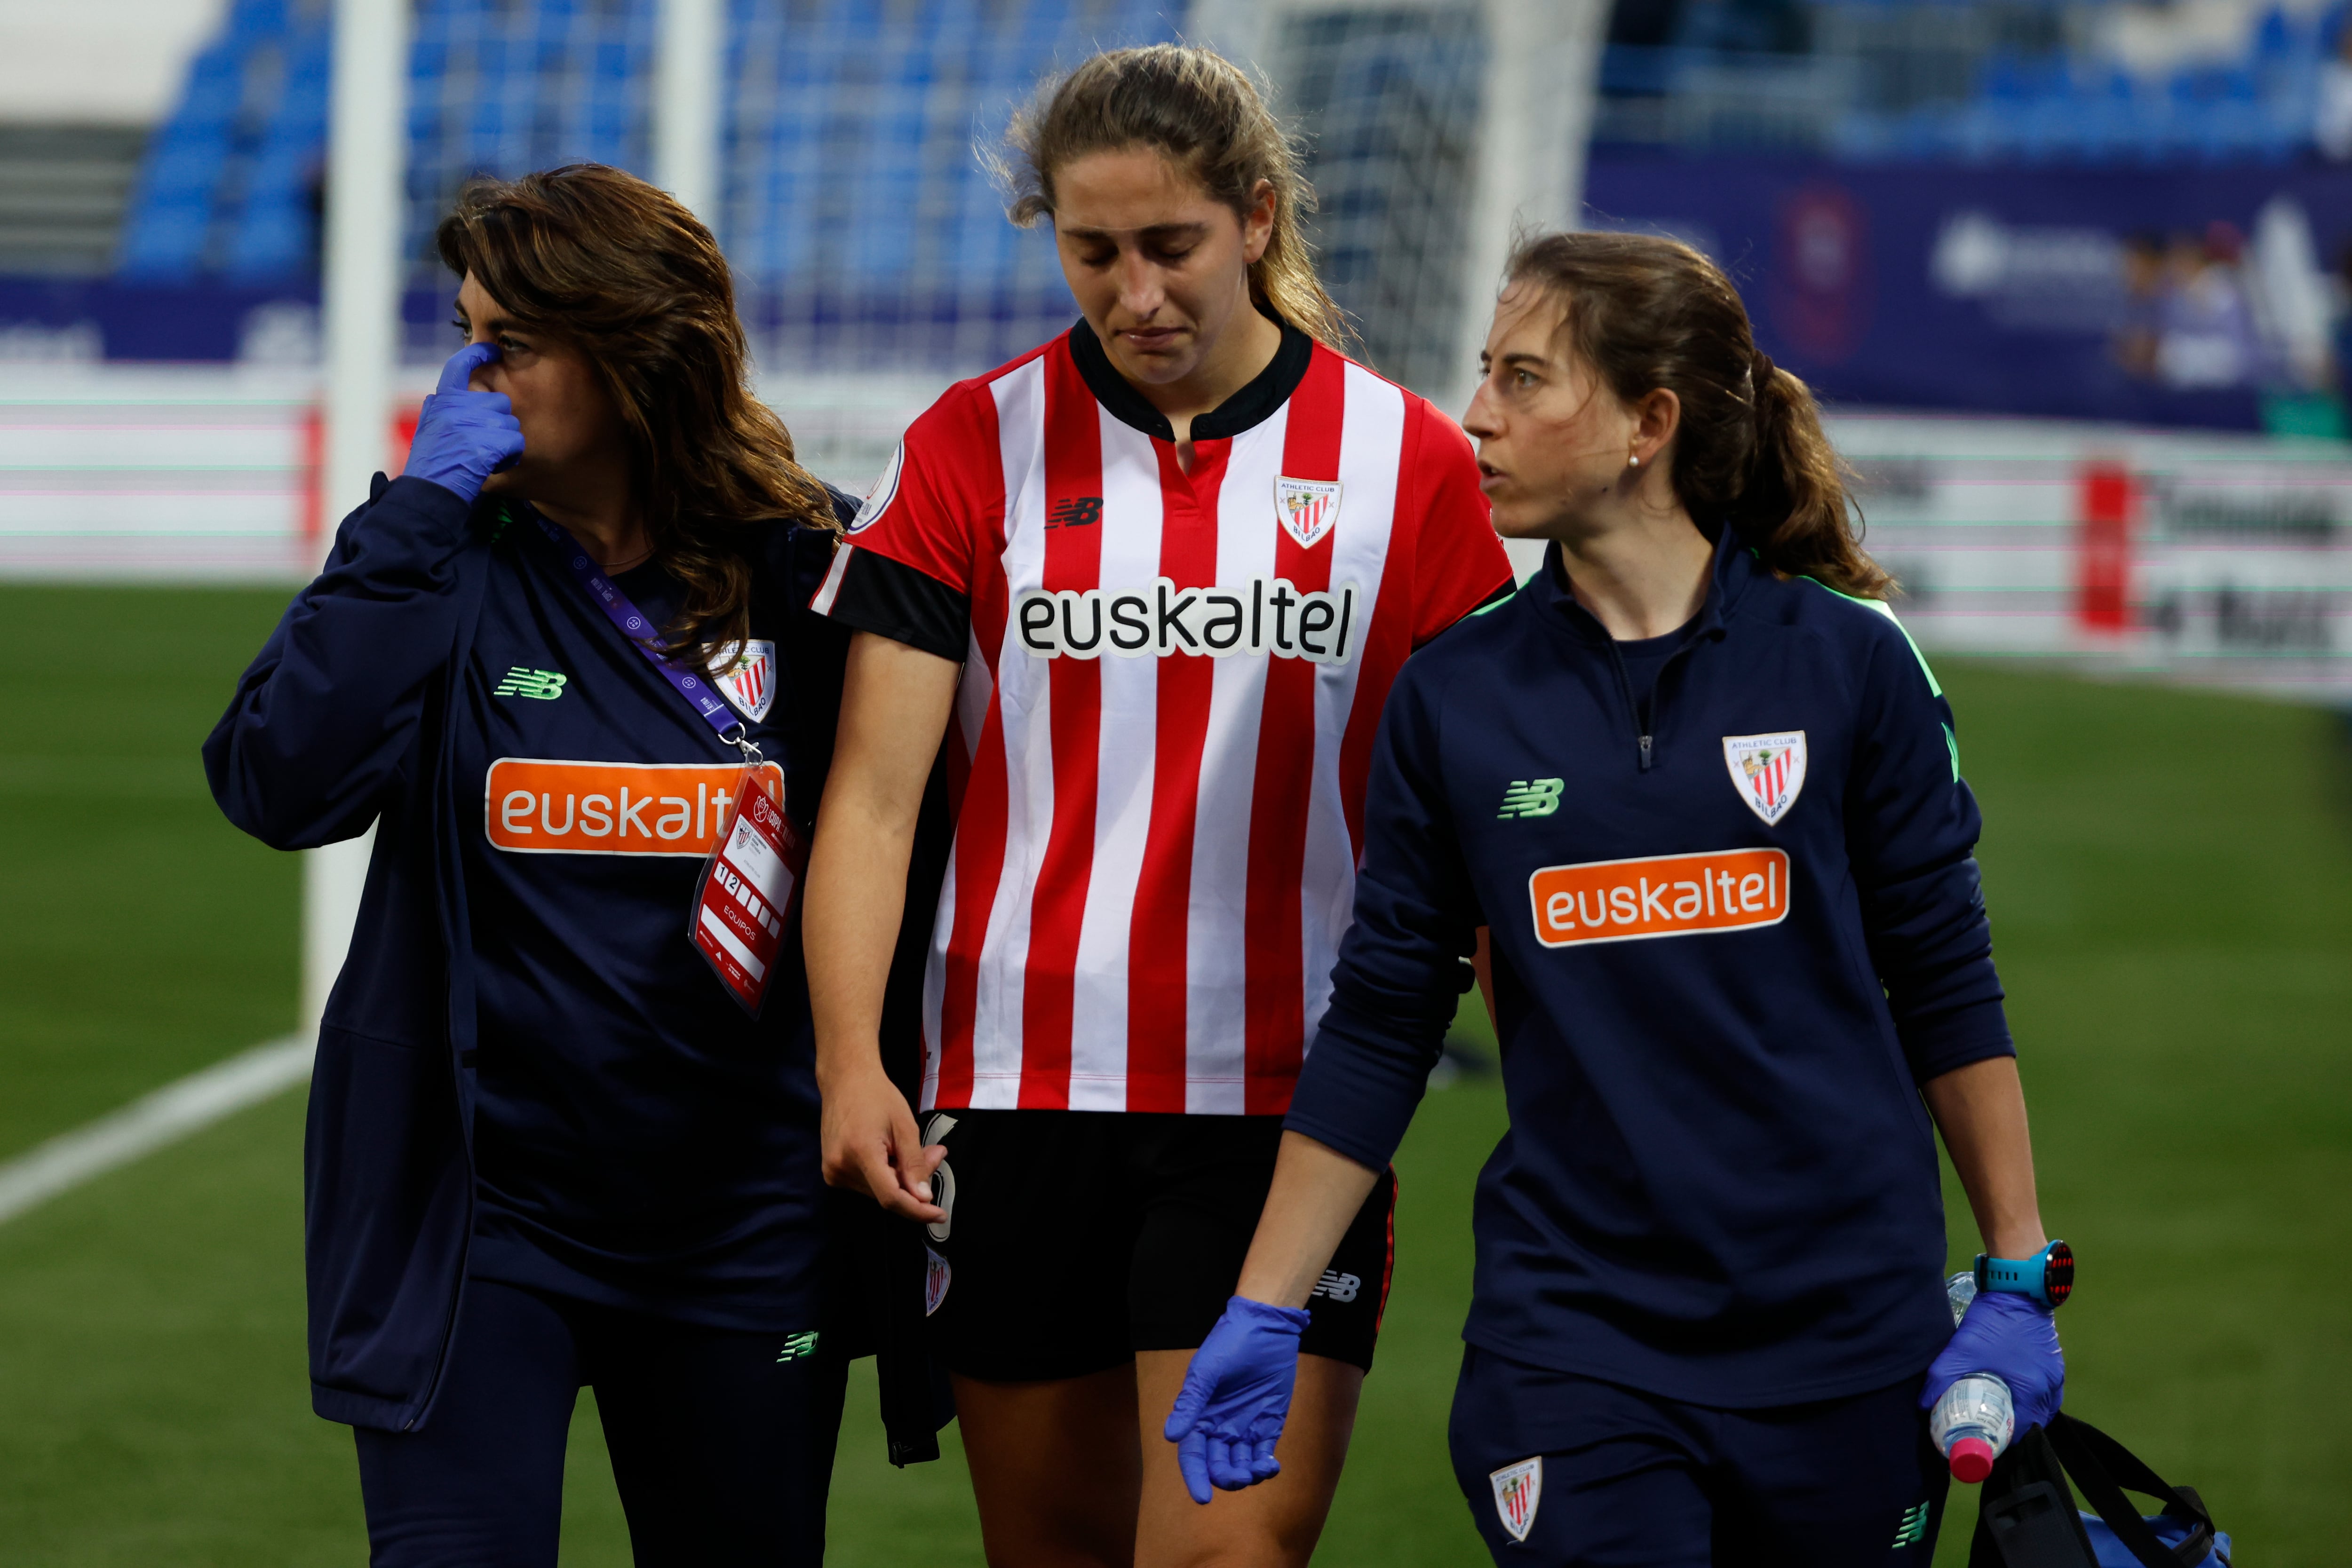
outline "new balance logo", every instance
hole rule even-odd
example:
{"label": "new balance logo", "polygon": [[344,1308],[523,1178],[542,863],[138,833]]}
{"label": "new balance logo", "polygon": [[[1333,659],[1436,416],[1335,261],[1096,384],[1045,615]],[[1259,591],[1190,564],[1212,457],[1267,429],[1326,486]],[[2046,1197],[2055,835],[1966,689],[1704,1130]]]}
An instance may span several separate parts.
{"label": "new balance logo", "polygon": [[554,700],[563,695],[568,677],[559,672],[515,666],[501,679],[494,689],[493,695],[500,697],[518,696],[541,700]]}
{"label": "new balance logo", "polygon": [[1929,1521],[1929,1503],[1923,1501],[1904,1513],[1899,1522],[1898,1530],[1891,1548],[1897,1550],[1922,1542],[1927,1537]]}
{"label": "new balance logo", "polygon": [[1529,780],[1515,780],[1507,788],[1498,814],[1498,820],[1548,817],[1558,810],[1565,783],[1559,777]]}
{"label": "new balance logo", "polygon": [[1362,1281],[1358,1275],[1327,1270],[1321,1274],[1319,1281],[1309,1295],[1323,1297],[1340,1303],[1350,1302],[1356,1299],[1361,1288]]}
{"label": "new balance logo", "polygon": [[1055,505],[1051,510],[1047,528],[1081,528],[1099,524],[1103,509],[1103,502],[1100,497],[1087,496],[1069,497]]}
{"label": "new balance logo", "polygon": [[776,1359],[779,1364],[787,1363],[810,1356],[815,1353],[820,1336],[816,1330],[790,1334],[785,1341],[782,1352]]}

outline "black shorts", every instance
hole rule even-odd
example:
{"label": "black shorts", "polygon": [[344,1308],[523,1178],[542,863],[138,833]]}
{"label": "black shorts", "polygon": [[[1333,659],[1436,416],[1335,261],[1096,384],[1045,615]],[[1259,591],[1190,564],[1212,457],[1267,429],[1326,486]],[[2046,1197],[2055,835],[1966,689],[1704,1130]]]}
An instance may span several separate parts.
{"label": "black shorts", "polygon": [[[931,1112],[923,1115],[924,1142],[948,1147],[934,1192],[949,1218],[929,1228],[932,1324],[940,1353],[952,1372],[989,1382],[1078,1377],[1128,1363],[1138,1351],[1197,1349],[1231,1297],[1269,1189],[1282,1131],[1281,1117],[1020,1110]],[[1393,1251],[1394,1172],[1386,1172],[1348,1230],[1312,1298],[1301,1350],[1369,1370],[1390,1281]]]}

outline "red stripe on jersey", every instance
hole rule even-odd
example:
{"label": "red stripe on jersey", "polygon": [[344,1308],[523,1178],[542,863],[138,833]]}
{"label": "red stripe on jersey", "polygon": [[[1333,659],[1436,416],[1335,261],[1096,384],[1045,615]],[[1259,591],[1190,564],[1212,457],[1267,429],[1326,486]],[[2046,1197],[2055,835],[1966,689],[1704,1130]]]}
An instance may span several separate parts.
{"label": "red stripe on jersey", "polygon": [[[936,1053],[937,1093],[948,1104],[966,1104],[972,1091],[979,967],[988,923],[1005,858],[1008,827],[1008,775],[1002,711],[991,704],[976,736],[948,745],[950,809],[957,828],[953,843],[954,902],[948,945],[940,956],[941,1001],[938,1040],[925,1042]],[[977,512],[965,525],[977,541],[998,540],[995,551],[975,550],[971,597],[982,656],[993,674],[1002,634],[1001,610],[992,622],[982,605],[1003,606],[1008,597],[1001,557],[1006,504],[996,402],[985,391],[971,403],[972,441],[956,457],[978,456],[970,473]]]}
{"label": "red stripe on jersey", "polygon": [[[1306,834],[1316,755],[1314,688],[1319,666],[1304,658],[1268,658],[1262,708],[1248,850],[1245,904],[1245,1114],[1275,1114],[1284,1110],[1302,1057],[1305,1020],[1302,896]],[[1344,420],[1344,361],[1335,355],[1318,352],[1292,400],[1293,416],[1286,421],[1281,476],[1297,479],[1337,479]],[[1274,576],[1302,591],[1328,589],[1334,538],[1347,522],[1343,518],[1308,551],[1277,524]],[[1315,409],[1320,417],[1297,417],[1304,409]]]}
{"label": "red stripe on jersey", "polygon": [[[1185,1107],[1190,904],[1201,769],[1210,716],[1215,664],[1210,658],[1177,656],[1160,661],[1151,809],[1130,924],[1127,1107],[1132,1111],[1181,1113]],[[1218,502],[1231,440],[1197,443],[1192,474],[1183,473],[1171,443],[1155,442],[1163,506],[1160,570],[1179,590],[1215,586]]]}
{"label": "red stripe on jersey", "polygon": [[[1066,1109],[1069,1103],[1074,977],[1096,841],[1102,684],[1099,658],[1053,660],[1048,674],[1054,813],[1032,903],[1030,940],[1024,973],[1019,1107]],[[1042,587],[1050,591],[1093,590],[1100,585],[1102,476],[1100,408],[1066,350],[1046,358],[1044,452],[1045,538]]]}

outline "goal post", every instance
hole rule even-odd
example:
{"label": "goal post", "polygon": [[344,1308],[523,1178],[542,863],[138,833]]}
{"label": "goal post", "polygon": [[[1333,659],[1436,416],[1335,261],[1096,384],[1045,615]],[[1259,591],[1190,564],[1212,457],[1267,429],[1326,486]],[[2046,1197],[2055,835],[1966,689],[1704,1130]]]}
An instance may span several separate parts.
{"label": "goal post", "polygon": [[1564,230],[1577,226],[1581,215],[1586,152],[1594,115],[1600,50],[1608,15],[1603,0],[1486,0],[1489,53],[1482,107],[1474,214],[1467,239],[1470,298],[1463,327],[1463,374],[1472,375],[1486,337],[1488,309],[1516,234],[1521,230]]}
{"label": "goal post", "polygon": [[[404,194],[409,21],[408,0],[335,0],[322,299],[325,452],[320,487],[331,510],[365,496],[372,476],[385,465],[396,371]],[[298,1028],[313,1032],[349,949],[375,832],[305,852]]]}
{"label": "goal post", "polygon": [[725,112],[726,10],[724,0],[658,0],[652,103],[652,159],[654,181],[716,231],[723,186],[720,172]]}
{"label": "goal post", "polygon": [[1524,228],[1569,228],[1578,218],[1606,8],[1597,0],[1196,0],[1186,16],[1185,37],[1252,68],[1274,87],[1277,109],[1303,131],[1321,207],[1311,223],[1327,280],[1360,326],[1374,365],[1458,413],[1474,384],[1491,302],[1515,234]]}

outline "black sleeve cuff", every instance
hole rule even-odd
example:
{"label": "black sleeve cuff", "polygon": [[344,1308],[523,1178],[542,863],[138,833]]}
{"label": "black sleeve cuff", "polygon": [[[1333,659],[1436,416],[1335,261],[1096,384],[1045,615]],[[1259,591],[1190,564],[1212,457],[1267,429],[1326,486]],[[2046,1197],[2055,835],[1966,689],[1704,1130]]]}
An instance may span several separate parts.
{"label": "black sleeve cuff", "polygon": [[971,610],[968,597],[927,574],[891,559],[851,545],[839,588],[824,613],[852,628],[875,633],[961,664],[971,649]]}
{"label": "black sleeve cuff", "polygon": [[1301,1133],[1370,1169],[1382,1170],[1393,1156],[1425,1092],[1428,1075],[1443,1051],[1444,1020],[1417,1020],[1398,1014],[1361,1014],[1337,998],[1326,1014],[1302,1070],[1285,1119],[1286,1129]]}

